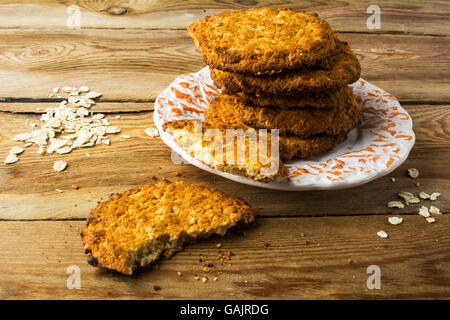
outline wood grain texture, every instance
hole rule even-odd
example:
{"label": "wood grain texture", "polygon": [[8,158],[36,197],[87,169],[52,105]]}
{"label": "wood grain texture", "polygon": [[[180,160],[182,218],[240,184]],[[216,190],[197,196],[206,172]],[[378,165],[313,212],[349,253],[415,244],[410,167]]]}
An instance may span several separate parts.
{"label": "wood grain texture", "polygon": [[[450,217],[445,215],[439,216],[434,224],[428,224],[422,216],[405,216],[403,225],[393,226],[387,222],[387,216],[305,218],[259,218],[246,232],[246,236],[234,234],[189,245],[171,259],[163,261],[154,267],[129,277],[111,271],[96,269],[87,264],[79,234],[84,223],[79,221],[0,222],[0,298],[7,299],[238,299],[415,299],[450,299],[450,279],[449,275],[450,265]],[[222,251],[232,250],[231,267],[217,265],[214,272],[206,275],[210,279],[205,283],[193,279],[195,275],[203,276],[200,257],[216,265],[216,243],[222,243]],[[366,286],[368,265],[378,265],[381,270],[381,290],[369,290]],[[73,264],[81,268],[81,289],[67,290],[67,268]],[[389,239],[381,239],[375,233],[382,229],[389,234]],[[221,272],[218,281],[212,281],[217,271]],[[161,290],[153,290],[156,284]]]}
{"label": "wood grain texture", "polygon": [[172,1],[160,0],[149,1],[145,0],[103,0],[91,1],[87,0],[71,1],[16,1],[6,0],[0,6],[0,28],[66,28],[67,19],[70,14],[66,9],[72,5],[76,5],[80,8],[81,16],[81,28],[140,29],[185,29],[188,25],[205,16],[224,11],[266,6],[273,7],[288,7],[299,11],[316,12],[328,20],[332,27],[339,31],[408,33],[450,35],[450,25],[447,17],[450,12],[450,4],[445,1],[420,1],[380,0],[375,3],[381,8],[381,30],[369,30],[365,22],[369,16],[366,10],[374,1],[366,0],[362,1],[352,0],[327,2],[319,1],[295,1],[243,0],[236,1],[228,0],[176,0]]}
{"label": "wood grain texture", "polygon": [[[151,101],[180,74],[198,71],[204,64],[192,41],[184,31],[94,30],[69,31],[35,30],[0,30],[0,78],[9,79],[0,86],[0,101],[7,102],[16,99],[47,99],[52,88],[66,85],[78,87],[86,85],[102,93],[105,100],[112,101]],[[450,101],[450,91],[445,80],[450,72],[450,37],[350,34],[345,33],[340,35],[343,40],[348,41],[362,62],[362,77],[389,92],[402,101]]]}
{"label": "wood grain texture", "polygon": [[[151,181],[153,176],[164,178],[208,185],[241,197],[251,204],[257,214],[267,216],[384,214],[395,211],[386,207],[387,202],[395,199],[398,192],[404,190],[416,193],[423,190],[427,192],[440,192],[444,195],[435,204],[447,213],[450,208],[449,198],[445,195],[450,193],[450,169],[447,162],[450,157],[450,132],[447,127],[450,120],[450,108],[446,106],[427,106],[420,105],[407,107],[414,120],[417,142],[408,159],[403,165],[387,177],[381,178],[360,187],[337,191],[285,192],[267,190],[243,185],[208,173],[188,164],[177,164],[173,162],[171,150],[158,138],[149,138],[144,131],[146,127],[153,127],[152,112],[124,113],[119,121],[112,115],[108,117],[113,125],[117,125],[122,128],[122,133],[130,135],[131,139],[122,139],[117,135],[111,135],[111,146],[97,146],[93,148],[78,149],[67,155],[38,155],[35,147],[31,147],[22,154],[18,163],[10,165],[0,164],[0,219],[62,219],[85,218],[96,202],[107,198],[111,192],[119,192]],[[38,115],[0,113],[0,159],[4,159],[13,145],[22,145],[12,140],[13,135],[26,131],[25,119],[38,119]],[[407,176],[406,172],[409,167],[419,168],[421,187],[417,189],[415,182]],[[52,168],[53,162],[59,159],[65,159],[69,165],[65,172],[55,173]],[[412,205],[394,212],[409,213],[416,213],[420,205]],[[81,188],[77,190],[71,189],[72,184],[76,184]],[[390,181],[390,176],[397,178],[395,184]],[[55,188],[62,189],[63,193],[56,192]],[[86,153],[90,153],[90,158],[86,157]]]}

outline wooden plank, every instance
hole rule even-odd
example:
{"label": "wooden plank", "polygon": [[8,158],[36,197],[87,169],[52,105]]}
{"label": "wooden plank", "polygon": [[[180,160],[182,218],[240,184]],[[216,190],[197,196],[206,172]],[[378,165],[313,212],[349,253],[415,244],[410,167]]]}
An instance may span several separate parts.
{"label": "wooden plank", "polygon": [[[450,193],[450,169],[447,164],[450,157],[448,122],[450,122],[450,108],[446,106],[407,106],[413,118],[417,137],[417,142],[408,160],[389,176],[397,178],[393,184],[388,177],[381,178],[360,187],[348,190],[335,191],[279,192],[250,187],[207,173],[188,164],[176,164],[171,159],[171,150],[158,138],[150,138],[144,132],[145,128],[153,126],[152,112],[132,113],[122,114],[120,121],[113,116],[109,116],[111,123],[122,127],[122,133],[130,135],[132,139],[123,139],[113,135],[111,146],[102,145],[87,149],[78,149],[67,155],[38,155],[35,147],[31,147],[22,154],[18,163],[10,165],[0,164],[0,219],[60,219],[85,218],[98,201],[107,198],[110,193],[123,191],[133,186],[148,183],[154,176],[171,180],[183,180],[189,183],[199,183],[215,187],[243,198],[252,206],[259,215],[269,216],[298,215],[342,215],[365,214],[385,214],[393,210],[386,208],[386,202],[396,199],[396,194],[403,190],[417,193],[422,190],[429,192],[440,192],[444,195],[434,204],[446,211],[450,208],[449,198],[445,195]],[[27,131],[25,123],[26,119],[38,119],[38,115],[0,113],[0,159],[4,159],[12,146],[21,144],[11,140],[15,134]],[[53,172],[52,165],[56,159],[65,159],[69,165],[68,169],[60,173]],[[421,176],[417,181],[409,178],[405,172],[411,167],[419,168]],[[420,205],[412,205],[394,212],[409,213],[416,213]],[[81,188],[77,190],[71,189],[72,184],[76,184]],[[421,184],[420,189],[414,185],[418,180]],[[63,193],[56,192],[55,188],[62,189]],[[87,151],[92,156],[86,157]]]}
{"label": "wooden plank", "polygon": [[[387,216],[300,218],[261,218],[248,228],[245,235],[234,234],[189,245],[171,259],[163,261],[152,268],[130,277],[113,272],[94,268],[87,264],[79,234],[84,222],[70,221],[0,222],[0,298],[7,299],[243,299],[418,299],[448,299],[450,282],[448,275],[450,268],[450,217],[445,215],[439,216],[434,224],[428,224],[422,216],[405,216],[403,224],[394,227],[387,222]],[[68,290],[66,286],[68,266],[79,266],[81,273],[81,289]],[[366,268],[371,265],[377,265],[381,272],[381,290],[369,290],[366,285],[369,275]],[[231,267],[219,265],[216,259],[218,242],[222,244],[222,251],[232,250]],[[218,266],[206,276],[210,279],[205,283],[193,279],[195,275],[204,276],[199,258]],[[382,229],[389,234],[389,239],[381,239],[375,233]],[[220,272],[217,282],[212,280]],[[160,290],[154,290],[155,284]]]}
{"label": "wooden plank", "polygon": [[[90,108],[96,112],[107,113],[116,113],[137,112],[154,111],[154,102],[127,102],[105,101],[100,101]],[[59,100],[51,99],[46,102],[37,101],[19,102],[0,102],[0,112],[39,114],[45,113],[45,110],[50,107],[54,107],[59,104]]]}
{"label": "wooden plank", "polygon": [[[47,1],[2,1],[0,8],[0,28],[66,28],[68,18],[74,11],[67,11],[68,5],[79,5],[81,16],[81,28],[142,29],[183,29],[190,24],[205,16],[224,11],[263,6],[292,8],[301,11],[316,12],[328,20],[334,29],[341,31],[373,32],[367,29],[366,21],[369,16],[365,11],[374,2],[369,0],[361,1],[356,0],[338,1],[325,3],[320,1],[279,1],[275,3],[268,0],[249,1],[213,0],[191,1],[179,0],[170,2],[141,0],[135,1],[85,1]],[[375,3],[381,8],[381,32],[432,34],[450,35],[450,25],[447,17],[450,10],[450,4],[445,1],[394,1],[380,0]]]}
{"label": "wooden plank", "polygon": [[[7,80],[0,89],[0,101],[8,102],[14,99],[47,99],[52,88],[67,85],[79,87],[86,85],[104,94],[102,98],[109,101],[151,101],[172,81],[182,73],[198,71],[204,64],[192,41],[184,31],[94,30],[68,31],[30,30],[0,30],[0,78]],[[450,92],[445,80],[450,72],[449,56],[450,48],[450,37],[349,34],[341,34],[342,39],[348,41],[362,61],[362,76],[367,80],[393,94],[402,101],[450,101]]]}
{"label": "wooden plank", "polygon": [[46,99],[53,88],[67,85],[77,87],[85,85],[102,93],[105,100],[131,101],[148,101],[155,98],[171,81],[184,72],[198,70],[204,65],[195,47],[184,31],[110,31],[106,30],[70,31],[17,31],[5,30],[0,32],[1,41],[0,46],[0,77],[10,80],[3,84],[0,93],[1,98],[23,98]]}

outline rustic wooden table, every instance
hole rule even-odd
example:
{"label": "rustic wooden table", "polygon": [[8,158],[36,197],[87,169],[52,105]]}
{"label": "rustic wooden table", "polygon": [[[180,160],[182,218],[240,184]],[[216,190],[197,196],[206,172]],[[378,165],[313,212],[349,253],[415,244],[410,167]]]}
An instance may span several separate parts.
{"label": "rustic wooden table", "polygon": [[[40,112],[58,100],[48,96],[53,87],[85,85],[104,94],[94,109],[107,114],[132,139],[122,139],[113,135],[111,145],[73,151],[66,155],[39,155],[34,147],[24,153],[16,164],[0,166],[0,299],[101,299],[105,298],[132,299],[207,299],[440,298],[450,298],[450,217],[444,214],[432,225],[416,213],[420,204],[394,210],[405,218],[403,224],[393,227],[386,219],[395,212],[385,206],[401,190],[416,192],[420,190],[443,193],[434,204],[447,214],[450,208],[450,89],[449,83],[450,65],[450,3],[445,1],[375,1],[381,9],[381,29],[368,29],[366,22],[370,15],[365,11],[374,1],[287,1],[285,7],[320,13],[356,52],[362,63],[362,77],[396,96],[412,116],[417,140],[408,160],[391,175],[353,189],[339,191],[277,192],[245,186],[207,173],[188,164],[173,164],[170,150],[159,138],[150,138],[143,131],[152,125],[153,100],[179,74],[200,70],[204,63],[184,28],[199,18],[225,10],[270,5],[271,1],[164,0],[146,1],[87,1],[1,1],[0,10],[0,156],[3,161],[11,147],[18,144],[11,140],[15,134],[29,130],[25,119],[38,119]],[[79,234],[85,219],[91,208],[111,193],[149,182],[153,176],[212,186],[243,198],[253,206],[259,218],[246,234],[236,234],[187,246],[170,260],[164,261],[151,270],[129,277],[91,267],[86,262]],[[219,281],[194,281],[194,275],[203,275],[200,258],[215,262],[216,246],[220,241],[223,250],[232,250],[231,267],[219,266]],[[82,288],[70,290],[66,285],[68,266],[80,266]],[[366,284],[369,265],[378,265],[381,271],[381,289],[369,289]],[[54,173],[51,166],[56,159],[68,160],[69,168],[61,173]],[[409,167],[419,168],[420,176],[416,181],[408,177],[406,172]],[[375,234],[383,228],[390,236],[382,240]],[[76,29],[78,9],[81,29]],[[81,187],[73,191],[72,184]]]}

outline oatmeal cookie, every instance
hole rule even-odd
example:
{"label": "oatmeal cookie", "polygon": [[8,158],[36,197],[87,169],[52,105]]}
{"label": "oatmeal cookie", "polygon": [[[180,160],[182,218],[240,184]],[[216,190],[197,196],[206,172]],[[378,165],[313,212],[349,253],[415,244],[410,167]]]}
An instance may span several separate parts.
{"label": "oatmeal cookie", "polygon": [[91,255],[89,263],[96,266],[115,270],[124,274],[130,275],[135,271],[150,264],[161,256],[169,257],[181,249],[183,243],[190,242],[210,236],[214,234],[223,235],[231,228],[235,226],[248,224],[254,220],[254,214],[249,205],[242,200],[214,189],[209,188],[199,185],[189,185],[180,181],[172,183],[164,181],[160,181],[147,185],[137,187],[119,194],[112,194],[110,199],[101,203],[91,211],[81,235],[84,244],[85,252]]}
{"label": "oatmeal cookie", "polygon": [[337,38],[328,23],[314,14],[299,12],[287,9],[259,8],[227,12],[206,17],[194,23],[187,28],[189,34],[194,40],[206,64],[218,69],[236,72],[258,74],[270,74],[292,69],[302,68],[312,66],[324,60],[334,52]]}
{"label": "oatmeal cookie", "polygon": [[241,92],[248,95],[270,95],[279,94],[288,95],[300,93],[325,91],[338,88],[354,82],[359,79],[361,70],[359,61],[346,42],[340,42],[338,46],[337,53],[319,66],[307,69],[299,69],[272,75],[259,75],[247,74],[224,71],[214,68],[210,68],[211,72],[211,77],[216,85],[225,93],[237,93]]}

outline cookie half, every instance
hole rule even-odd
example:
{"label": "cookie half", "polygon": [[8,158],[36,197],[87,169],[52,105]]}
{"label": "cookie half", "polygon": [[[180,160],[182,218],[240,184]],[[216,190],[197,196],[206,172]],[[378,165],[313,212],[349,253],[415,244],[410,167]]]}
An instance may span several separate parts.
{"label": "cookie half", "polygon": [[98,267],[112,269],[124,274],[130,275],[139,268],[145,267],[156,260],[161,256],[169,257],[181,249],[183,243],[195,241],[215,234],[223,235],[232,227],[248,224],[254,220],[254,214],[249,205],[242,200],[214,189],[209,188],[199,185],[189,185],[182,182],[169,183],[164,181],[160,181],[148,185],[137,187],[121,193],[112,195],[110,199],[101,203],[91,211],[81,235],[84,244],[85,252],[91,255],[89,263]]}

